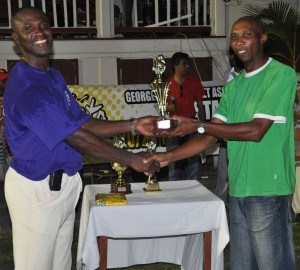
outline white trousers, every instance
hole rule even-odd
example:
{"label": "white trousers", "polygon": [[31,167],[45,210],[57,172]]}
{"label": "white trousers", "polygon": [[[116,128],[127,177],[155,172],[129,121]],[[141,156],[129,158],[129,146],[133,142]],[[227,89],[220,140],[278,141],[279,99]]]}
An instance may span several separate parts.
{"label": "white trousers", "polygon": [[41,181],[32,181],[19,174],[14,169],[9,168],[5,178],[5,196],[9,211],[12,223],[13,243],[13,252],[14,256],[15,270],[70,270],[72,265],[71,248],[73,239],[73,235],[75,216],[75,207],[78,201],[82,187],[82,183],[79,174],[70,177],[63,173],[62,185],[60,191],[51,191],[49,188],[49,176]]}
{"label": "white trousers", "polygon": [[298,165],[296,168],[296,179],[295,190],[293,196],[292,203],[292,207],[295,214],[299,214],[300,212],[300,168]]}

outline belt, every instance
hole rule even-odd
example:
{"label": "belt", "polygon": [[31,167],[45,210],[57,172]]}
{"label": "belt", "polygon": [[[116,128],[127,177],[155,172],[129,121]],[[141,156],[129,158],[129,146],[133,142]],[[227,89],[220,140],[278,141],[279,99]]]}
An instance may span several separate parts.
{"label": "belt", "polygon": [[59,191],[61,189],[62,177],[62,176],[64,172],[63,170],[59,170],[51,174],[50,175],[49,180],[49,184],[50,190],[55,191]]}

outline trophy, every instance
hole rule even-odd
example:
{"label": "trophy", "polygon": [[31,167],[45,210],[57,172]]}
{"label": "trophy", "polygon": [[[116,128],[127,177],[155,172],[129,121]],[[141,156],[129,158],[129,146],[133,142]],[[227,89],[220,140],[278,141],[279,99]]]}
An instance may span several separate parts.
{"label": "trophy", "polygon": [[[132,193],[131,189],[131,185],[124,180],[122,176],[123,173],[127,170],[128,166],[125,164],[121,164],[117,162],[111,162],[111,167],[112,165],[113,170],[117,172],[118,176],[117,180],[115,181],[116,182],[111,184],[111,193],[119,193],[128,194]],[[123,134],[120,134],[114,137],[114,146],[121,149],[125,146],[125,138]]]}
{"label": "trophy", "polygon": [[[154,175],[148,177],[146,184],[146,186],[144,189],[145,192],[152,192],[161,191],[159,184],[154,173]],[[151,137],[147,137],[146,145],[149,151],[150,152],[152,153],[156,147],[156,138]]]}
{"label": "trophy", "polygon": [[150,85],[152,89],[153,94],[156,98],[160,115],[162,118],[162,120],[157,121],[157,129],[160,130],[166,131],[174,128],[176,124],[177,121],[172,120],[168,119],[167,106],[167,100],[169,88],[169,82],[165,79],[166,78],[162,75],[166,68],[164,57],[163,55],[159,55],[157,56],[153,56],[153,65],[152,70],[155,72],[156,76]]}

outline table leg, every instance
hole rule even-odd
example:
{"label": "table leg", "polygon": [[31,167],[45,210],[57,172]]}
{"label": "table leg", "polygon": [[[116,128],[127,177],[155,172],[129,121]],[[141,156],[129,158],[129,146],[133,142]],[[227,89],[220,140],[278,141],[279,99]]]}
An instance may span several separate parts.
{"label": "table leg", "polygon": [[[212,242],[212,231],[208,231],[210,232],[205,232],[203,233],[204,243],[203,270],[211,270],[211,262]],[[100,261],[99,270],[107,270],[107,254],[108,238],[104,236],[99,236],[98,238],[97,236],[97,241],[99,253]]]}
{"label": "table leg", "polygon": [[203,265],[203,270],[211,270],[211,261],[212,243],[212,231],[208,231],[210,232],[205,232],[203,233],[204,243],[204,248]]}
{"label": "table leg", "polygon": [[99,270],[107,270],[107,254],[108,238],[105,236],[101,236],[97,237],[97,242],[99,254],[100,260]]}

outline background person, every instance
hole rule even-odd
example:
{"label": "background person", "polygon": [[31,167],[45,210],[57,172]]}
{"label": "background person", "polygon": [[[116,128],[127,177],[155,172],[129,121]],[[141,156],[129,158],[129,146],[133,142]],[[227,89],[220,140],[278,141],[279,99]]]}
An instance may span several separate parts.
{"label": "background person", "polygon": [[160,169],[158,163],[144,164],[142,155],[135,154],[116,148],[105,142],[102,138],[120,133],[130,132],[138,132],[147,136],[153,135],[155,117],[148,117],[127,121],[102,121],[85,114],[71,94],[63,78],[59,72],[49,66],[49,56],[53,43],[51,28],[45,13],[39,9],[31,7],[26,7],[18,10],[12,17],[12,36],[22,55],[22,60],[15,64],[6,83],[4,98],[4,123],[7,140],[14,157],[7,172],[5,180],[5,196],[12,223],[13,247],[15,270],[63,270],[71,269],[71,249],[75,216],[75,209],[81,190],[82,184],[78,172],[82,166],[82,153],[103,160],[124,163],[138,171],[152,174]]}
{"label": "background person", "polygon": [[4,130],[3,115],[3,97],[4,93],[5,83],[8,77],[8,72],[4,69],[0,69],[0,161],[2,168],[3,173],[3,177],[4,177],[8,169],[9,164],[12,158],[12,155],[6,141]]}
{"label": "background person", "polygon": [[[219,153],[217,167],[217,180],[216,187],[214,193],[225,202],[226,205],[228,205],[228,167],[227,146],[227,142],[221,138],[219,144]],[[231,48],[228,50],[228,54],[229,62],[231,67],[225,73],[224,77],[225,83],[229,82],[235,78],[241,72],[243,68],[243,64],[238,58]]]}
{"label": "background person", "polygon": [[255,269],[268,270],[296,269],[292,230],[291,213],[291,196],[294,190],[295,178],[294,135],[293,106],[297,82],[295,71],[291,68],[265,55],[263,46],[267,39],[262,22],[254,17],[242,17],[233,24],[230,36],[230,46],[244,64],[244,69],[239,76],[224,86],[224,90],[219,104],[211,121],[206,123],[182,117],[173,117],[181,122],[171,135],[184,135],[198,130],[199,134],[185,144],[166,153],[155,154],[147,158],[144,162],[157,160],[164,166],[175,161],[201,152],[216,142],[218,137],[226,138],[228,146],[228,157],[230,234],[230,270],[251,270]]}
{"label": "background person", "polygon": [[[181,52],[177,52],[172,55],[171,62],[174,74],[169,79],[168,106],[168,110],[171,115],[175,114],[175,115],[188,117],[192,119],[196,119],[195,103],[197,104],[198,110],[198,117],[201,121],[205,121],[205,116],[202,98],[204,95],[204,89],[200,81],[189,73],[190,69],[189,62],[189,58],[188,54]],[[169,180],[192,179],[199,179],[199,169],[200,165],[199,160],[199,155],[198,154],[189,158],[184,162],[185,176],[180,175],[182,161],[169,164]],[[167,137],[167,150],[171,150],[177,146],[182,144],[192,138],[194,134],[189,134],[182,137]]]}

